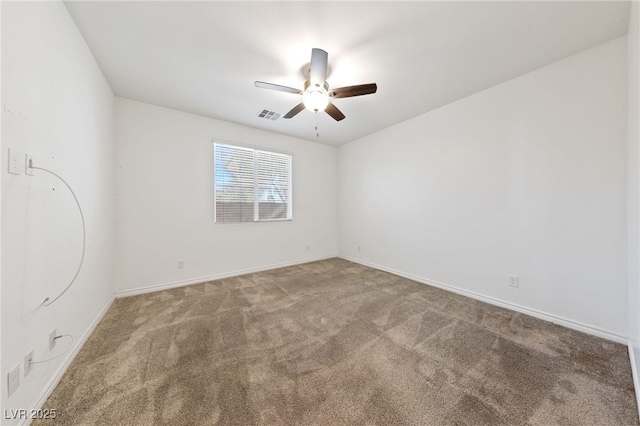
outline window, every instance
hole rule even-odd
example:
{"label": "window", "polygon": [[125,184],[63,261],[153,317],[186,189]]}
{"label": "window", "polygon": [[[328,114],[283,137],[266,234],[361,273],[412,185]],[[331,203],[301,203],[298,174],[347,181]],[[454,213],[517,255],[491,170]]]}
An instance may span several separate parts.
{"label": "window", "polygon": [[290,220],[292,216],[291,199],[291,167],[292,159],[291,155],[254,149],[214,142],[214,193],[215,219],[216,223],[228,223],[285,220]]}

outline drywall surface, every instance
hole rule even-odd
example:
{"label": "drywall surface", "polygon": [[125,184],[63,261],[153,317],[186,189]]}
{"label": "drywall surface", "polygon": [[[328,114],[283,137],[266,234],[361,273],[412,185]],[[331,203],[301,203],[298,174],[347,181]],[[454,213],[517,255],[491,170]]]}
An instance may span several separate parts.
{"label": "drywall surface", "polygon": [[[339,152],[339,252],[342,256],[400,272],[562,319],[624,342],[627,332],[626,214],[626,38],[619,38],[482,92],[340,147]],[[519,288],[509,287],[509,276],[519,276]]]}
{"label": "drywall surface", "polygon": [[[116,289],[117,293],[137,292],[201,281],[216,277],[331,256],[337,253],[337,216],[336,195],[337,173],[337,148],[213,119],[116,97]],[[232,224],[215,224],[213,194],[213,139],[293,154],[293,221]],[[184,261],[184,269],[178,269],[178,261]]]}
{"label": "drywall surface", "polygon": [[[76,349],[113,298],[114,192],[113,94],[85,43],[62,2],[2,2],[2,248],[2,419],[0,423],[7,425],[25,422],[24,415],[15,410],[29,410],[41,403]],[[70,281],[77,269],[82,253],[81,218],[72,195],[62,182],[46,172],[35,170],[33,176],[25,175],[23,154],[32,154],[34,165],[49,169],[65,179],[74,191],[83,210],[86,224],[86,253],[83,266],[74,285],[58,301],[47,307],[40,306],[46,297],[55,298]],[[24,356],[33,348],[35,361],[56,357],[72,346],[72,338],[57,339],[55,348],[49,352],[49,334],[54,328],[58,333],[71,335],[76,339],[73,348],[57,359],[36,365],[28,376],[24,375]],[[15,366],[20,366],[20,385],[10,398],[7,394],[7,372]],[[19,152],[19,174],[8,174],[8,149]]]}
{"label": "drywall surface", "polygon": [[638,375],[640,371],[640,169],[640,81],[640,8],[638,2],[632,2],[627,40],[628,114],[627,128],[628,132],[628,148],[627,161],[628,167],[627,190],[628,264],[628,294],[629,324],[628,328],[630,353],[636,388],[636,397],[640,398]]}

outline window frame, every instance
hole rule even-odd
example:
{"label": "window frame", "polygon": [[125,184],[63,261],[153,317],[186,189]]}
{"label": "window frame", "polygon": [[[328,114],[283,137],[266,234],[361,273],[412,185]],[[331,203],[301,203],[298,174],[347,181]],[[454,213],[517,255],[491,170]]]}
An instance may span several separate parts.
{"label": "window frame", "polygon": [[[286,222],[291,222],[293,218],[293,154],[289,152],[256,146],[249,145],[217,139],[213,139],[213,214],[214,224],[219,225],[233,225],[253,223]],[[231,148],[252,151],[253,159],[253,185],[254,189],[253,196],[253,220],[243,221],[219,221],[217,217],[216,176],[216,145],[226,146]],[[257,152],[280,155],[288,157],[289,167],[288,179],[287,218],[279,218],[259,219],[259,205],[260,204],[258,188],[259,184],[258,179]]]}

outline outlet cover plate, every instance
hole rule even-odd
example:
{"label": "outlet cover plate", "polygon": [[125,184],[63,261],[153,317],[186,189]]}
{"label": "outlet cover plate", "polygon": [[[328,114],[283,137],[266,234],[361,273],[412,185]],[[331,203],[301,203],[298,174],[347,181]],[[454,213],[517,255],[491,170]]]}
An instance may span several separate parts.
{"label": "outlet cover plate", "polygon": [[8,162],[8,173],[19,175],[22,171],[22,166],[21,162],[23,157],[22,154],[15,150],[9,149]]}
{"label": "outlet cover plate", "polygon": [[24,375],[27,377],[32,370],[34,366],[32,363],[34,358],[34,350],[32,349],[26,356],[25,354],[24,363],[25,361],[24,371],[25,371]]}
{"label": "outlet cover plate", "polygon": [[32,156],[28,154],[25,154],[25,174],[27,175],[32,176],[34,175],[33,168],[29,165],[32,164]]}
{"label": "outlet cover plate", "polygon": [[54,329],[49,333],[49,349],[50,351],[55,347],[56,343],[56,339],[55,339],[57,331],[58,330]]}
{"label": "outlet cover plate", "polygon": [[519,287],[519,277],[517,276],[509,276],[509,286],[514,287]]}
{"label": "outlet cover plate", "polygon": [[7,375],[8,397],[12,395],[20,385],[20,365],[17,365],[14,369],[10,371]]}

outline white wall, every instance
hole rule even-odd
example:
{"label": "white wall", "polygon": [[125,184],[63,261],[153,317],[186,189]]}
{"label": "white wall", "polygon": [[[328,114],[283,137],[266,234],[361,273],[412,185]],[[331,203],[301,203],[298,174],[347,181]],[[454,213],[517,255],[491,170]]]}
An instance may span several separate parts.
{"label": "white wall", "polygon": [[628,156],[627,160],[628,168],[627,190],[628,216],[627,224],[628,230],[628,281],[629,325],[628,330],[630,355],[636,390],[636,396],[640,404],[640,383],[637,376],[640,370],[640,229],[640,106],[640,9],[638,1],[632,3],[627,39],[628,93]]}
{"label": "white wall", "polygon": [[[337,149],[332,147],[209,118],[162,108],[116,97],[116,292],[126,294],[204,280],[211,278],[337,255],[337,210],[336,199],[337,171]],[[293,154],[293,220],[289,222],[230,224],[214,224],[213,209],[213,138],[235,143],[287,152]],[[185,260],[185,269],[177,269],[177,260]]]}
{"label": "white wall", "polygon": [[[562,323],[624,342],[627,334],[626,219],[626,45],[623,37],[343,146],[339,147],[339,253],[346,257],[444,285],[550,319],[568,319]],[[520,288],[508,287],[508,275],[520,276]]]}
{"label": "white wall", "polygon": [[[36,361],[56,356],[71,345],[70,338],[61,339],[51,353],[48,349],[48,334],[55,327],[59,334],[71,334],[76,338],[76,349],[114,298],[114,189],[113,94],[62,2],[2,2],[2,236],[2,357],[1,366],[3,410],[35,408],[40,404],[73,354],[74,350],[53,361],[37,365],[28,377],[24,377],[24,356],[34,348]],[[71,279],[77,267],[81,251],[81,225],[79,213],[70,194],[61,182],[41,171],[35,171],[33,176],[7,174],[8,148],[33,155],[34,165],[50,169],[66,179],[75,192],[83,208],[86,221],[86,257],[77,281],[63,297],[49,307],[38,307],[45,297],[55,297]],[[11,397],[7,397],[7,371],[20,364],[21,385]],[[2,418],[2,425],[18,422]]]}

